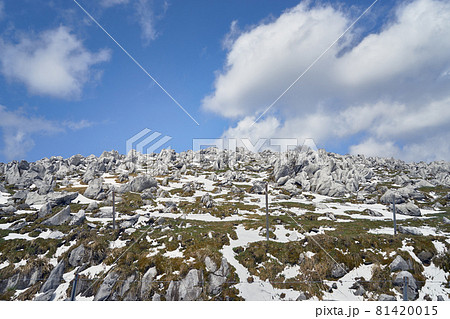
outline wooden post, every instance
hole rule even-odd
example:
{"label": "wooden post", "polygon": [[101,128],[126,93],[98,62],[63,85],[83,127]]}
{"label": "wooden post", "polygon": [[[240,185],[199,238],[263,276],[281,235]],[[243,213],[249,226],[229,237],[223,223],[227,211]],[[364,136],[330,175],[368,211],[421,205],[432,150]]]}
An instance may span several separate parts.
{"label": "wooden post", "polygon": [[269,211],[268,194],[268,181],[265,186],[265,192],[266,210],[266,234],[267,244],[269,241]]}
{"label": "wooden post", "polygon": [[112,213],[113,221],[113,230],[115,230],[115,191],[113,188],[112,193],[112,201],[113,209]]}
{"label": "wooden post", "polygon": [[75,275],[75,277],[72,289],[71,297],[71,301],[75,301],[76,294],[76,290],[77,286],[78,276],[79,276],[77,272]]}
{"label": "wooden post", "polygon": [[397,233],[396,216],[395,197],[396,196],[393,196],[393,216],[394,232],[394,237]]}
{"label": "wooden post", "polygon": [[403,281],[403,301],[408,301],[408,296],[407,292],[408,286],[408,277],[405,276]]}

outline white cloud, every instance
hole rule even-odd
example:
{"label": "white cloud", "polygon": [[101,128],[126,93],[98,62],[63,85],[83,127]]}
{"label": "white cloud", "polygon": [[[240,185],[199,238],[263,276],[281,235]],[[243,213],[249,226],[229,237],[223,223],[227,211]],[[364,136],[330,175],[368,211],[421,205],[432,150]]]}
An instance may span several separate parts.
{"label": "white cloud", "polygon": [[[141,30],[141,37],[144,45],[149,45],[149,43],[157,38],[158,34],[155,26],[157,21],[163,17],[167,10],[169,6],[168,0],[159,0],[155,2],[154,0],[136,0],[132,2],[135,13],[135,17],[136,21],[139,25]],[[131,2],[128,0],[102,0],[100,4],[106,8],[112,7],[118,5],[124,5]]]}
{"label": "white cloud", "polygon": [[96,53],[91,52],[85,48],[82,42],[65,27],[61,27],[43,32],[36,36],[20,36],[18,43],[11,43],[3,40],[0,50],[0,56],[1,70],[6,78],[24,83],[32,94],[47,95],[62,98],[71,98],[80,96],[83,87],[90,79],[93,72],[91,68],[95,65],[109,60],[110,54],[108,50],[102,50]]}
{"label": "white cloud", "polygon": [[127,4],[129,3],[129,0],[102,0],[100,4],[104,7],[111,7],[116,5]]}
{"label": "white cloud", "polygon": [[348,146],[349,152],[397,156],[410,160],[450,159],[449,152],[442,151],[443,140],[439,137],[450,135],[450,78],[445,76],[450,68],[450,42],[442,40],[450,38],[450,3],[446,1],[428,0],[418,0],[401,5],[396,10],[395,18],[390,21],[376,34],[369,34],[356,43],[359,35],[350,32],[344,40],[328,51],[316,65],[256,124],[252,126],[252,120],[277,98],[347,27],[353,20],[340,11],[329,6],[309,7],[302,3],[281,15],[278,19],[241,33],[230,45],[224,69],[216,78],[214,92],[203,99],[203,108],[228,118],[244,118],[224,132],[224,136],[263,138],[276,137],[314,138],[319,147],[342,141],[361,141]]}
{"label": "white cloud", "polygon": [[4,106],[0,105],[0,128],[2,132],[2,139],[4,144],[4,148],[1,151],[8,160],[24,158],[27,153],[34,147],[36,136],[43,135],[49,135],[63,132],[68,129],[73,130],[77,130],[94,125],[91,122],[84,120],[77,122],[67,121],[62,123],[48,120],[40,117],[33,117],[28,115],[21,111],[10,111]]}
{"label": "white cloud", "polygon": [[135,5],[136,7],[136,16],[137,14],[139,24],[141,28],[141,36],[145,44],[147,45],[158,36],[155,27],[155,19],[154,12],[152,6],[152,1],[148,0],[138,0]]}
{"label": "white cloud", "polygon": [[[347,21],[343,15],[329,7],[318,7],[309,11],[306,5],[302,3],[285,13],[274,22],[258,26],[249,31],[242,33],[234,42],[228,54],[224,72],[216,78],[214,93],[206,97],[203,101],[203,107],[207,110],[212,111],[227,117],[233,117],[244,116],[265,108],[282,92],[286,89],[299,74],[299,70],[303,70],[335,40],[345,29]],[[329,68],[329,57],[325,57],[319,67],[323,74]],[[308,88],[311,92],[318,91],[312,87]]]}
{"label": "white cloud", "polygon": [[237,39],[240,34],[241,31],[239,29],[237,20],[233,20],[230,26],[230,30],[229,31],[225,36],[222,42],[222,44],[223,48],[228,50],[232,48],[233,45],[235,40]]}

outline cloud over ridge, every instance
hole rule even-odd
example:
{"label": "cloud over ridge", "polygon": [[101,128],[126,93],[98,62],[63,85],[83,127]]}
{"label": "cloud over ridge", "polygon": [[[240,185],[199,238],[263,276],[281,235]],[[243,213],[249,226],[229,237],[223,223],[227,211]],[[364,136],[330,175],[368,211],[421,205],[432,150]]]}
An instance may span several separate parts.
{"label": "cloud over ridge", "polygon": [[242,33],[230,44],[224,68],[216,77],[214,91],[203,99],[202,108],[238,122],[223,133],[228,137],[270,137],[274,135],[281,137],[313,137],[319,145],[329,145],[339,140],[352,139],[352,144],[348,146],[348,151],[354,153],[362,152],[368,155],[395,155],[408,160],[419,160],[450,159],[450,147],[443,151],[442,136],[450,137],[450,90],[450,42],[442,39],[450,39],[450,2],[434,0],[416,0],[396,7],[395,18],[385,24],[378,32],[364,35],[356,44],[352,44],[359,35],[353,29],[325,55],[273,108],[269,113],[252,127],[253,120],[285,90],[353,21],[351,17],[329,5],[309,6],[303,2],[284,13],[274,21],[256,26]]}

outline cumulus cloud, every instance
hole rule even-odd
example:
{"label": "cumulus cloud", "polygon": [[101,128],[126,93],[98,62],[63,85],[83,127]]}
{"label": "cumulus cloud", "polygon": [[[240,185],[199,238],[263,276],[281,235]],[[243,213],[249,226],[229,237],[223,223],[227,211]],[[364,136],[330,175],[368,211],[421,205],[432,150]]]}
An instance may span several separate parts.
{"label": "cumulus cloud", "polygon": [[360,38],[360,34],[350,31],[344,39],[331,48],[311,70],[277,102],[267,115],[253,126],[253,119],[262,112],[352,23],[353,19],[343,12],[328,5],[309,6],[303,3],[285,12],[276,20],[259,25],[245,32],[241,32],[234,41],[227,41],[229,48],[224,68],[216,78],[213,92],[204,98],[202,105],[204,109],[232,119],[242,119],[223,133],[225,137],[277,137],[314,138],[319,145],[325,146],[341,141],[346,141],[349,152],[371,155],[396,156],[410,160],[450,159],[449,152],[442,151],[442,136],[450,136],[450,92],[447,88],[450,84],[450,42],[441,40],[450,38],[450,2],[434,0],[416,0],[396,7],[393,20],[389,21],[378,31]]}
{"label": "cumulus cloud", "polygon": [[0,55],[1,71],[7,79],[24,83],[31,93],[41,95],[47,95],[60,98],[74,98],[80,95],[83,87],[93,76],[92,67],[99,63],[110,60],[110,51],[104,50],[95,53],[86,49],[81,41],[65,27],[61,26],[55,29],[42,32],[36,36],[20,36],[17,43],[1,40]]}
{"label": "cumulus cloud", "polygon": [[9,110],[4,106],[0,105],[0,128],[2,132],[2,138],[4,147],[1,151],[8,160],[17,159],[22,159],[35,145],[34,139],[40,135],[49,135],[66,131],[67,129],[74,130],[82,129],[93,125],[93,123],[86,120],[82,120],[78,122],[69,121],[61,122],[63,123],[48,120],[44,118],[29,116],[22,111],[15,111]]}

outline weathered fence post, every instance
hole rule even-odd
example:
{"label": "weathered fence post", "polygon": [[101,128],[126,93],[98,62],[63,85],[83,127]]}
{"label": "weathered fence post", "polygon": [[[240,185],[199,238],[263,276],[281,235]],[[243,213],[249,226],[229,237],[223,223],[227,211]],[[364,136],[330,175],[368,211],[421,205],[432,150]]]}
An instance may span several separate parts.
{"label": "weathered fence post", "polygon": [[268,194],[268,181],[265,186],[265,192],[266,210],[266,234],[267,244],[269,241],[269,211]]}
{"label": "weathered fence post", "polygon": [[408,301],[408,292],[407,294],[408,286],[408,277],[405,276],[403,279],[403,301]]}
{"label": "weathered fence post", "polygon": [[112,204],[113,208],[112,212],[113,222],[113,230],[115,230],[115,191],[113,188],[112,193]]}
{"label": "weathered fence post", "polygon": [[394,232],[394,237],[397,233],[396,216],[395,197],[396,196],[393,196],[393,216]]}
{"label": "weathered fence post", "polygon": [[77,272],[75,275],[75,278],[73,284],[71,295],[71,301],[75,301],[76,294],[76,290],[77,286],[78,276],[79,276]]}

